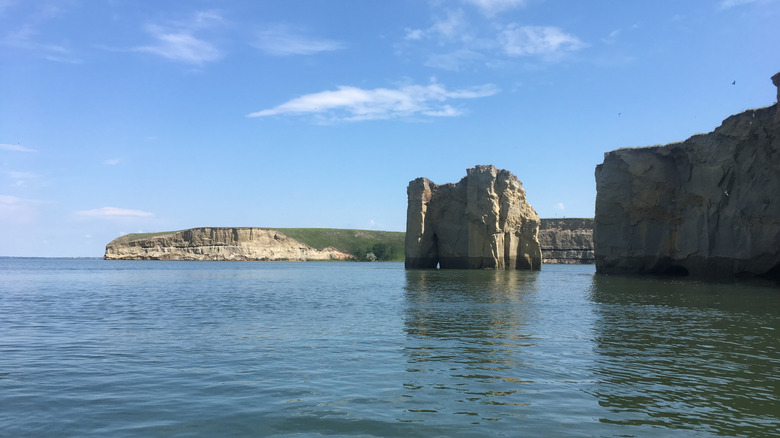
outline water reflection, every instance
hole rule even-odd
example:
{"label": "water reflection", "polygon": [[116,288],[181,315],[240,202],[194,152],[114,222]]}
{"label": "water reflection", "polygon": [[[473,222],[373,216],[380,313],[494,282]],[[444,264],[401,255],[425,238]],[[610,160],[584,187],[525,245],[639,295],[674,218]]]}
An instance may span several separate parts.
{"label": "water reflection", "polygon": [[524,383],[531,381],[523,351],[537,342],[524,329],[528,321],[527,304],[535,299],[538,272],[462,270],[432,271],[406,271],[405,302],[405,329],[408,340],[405,350],[407,357],[407,376],[404,395],[412,405],[404,421],[431,421],[423,414],[446,413],[473,417],[473,422],[497,420],[504,417],[518,415],[516,407],[528,403],[522,396]]}
{"label": "water reflection", "polygon": [[774,289],[675,281],[596,276],[592,280],[591,297],[596,306],[597,317],[594,326],[596,386],[591,392],[609,412],[600,421],[624,425],[640,425],[694,430],[719,435],[774,436],[780,428],[780,355],[778,337],[780,330],[780,294]]}

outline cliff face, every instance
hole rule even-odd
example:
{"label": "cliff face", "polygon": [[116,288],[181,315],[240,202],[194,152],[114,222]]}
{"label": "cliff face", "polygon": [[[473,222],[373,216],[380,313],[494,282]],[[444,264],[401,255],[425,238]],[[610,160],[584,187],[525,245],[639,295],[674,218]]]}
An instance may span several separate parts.
{"label": "cliff face", "polygon": [[485,269],[541,269],[541,251],[537,237],[539,222],[537,214],[526,200],[525,192],[517,177],[505,170],[499,170],[492,166],[477,166],[467,170],[467,176],[456,184],[437,185],[423,177],[410,182],[407,189],[408,197],[407,222],[405,246],[405,265],[407,269],[426,268]]}
{"label": "cliff face", "polygon": [[[711,133],[694,136],[683,142],[665,146],[617,150],[605,154],[604,162],[596,168],[597,192],[594,237],[597,273],[640,273],[682,275],[716,279],[728,279],[736,277],[758,277],[780,278],[780,157],[780,115],[776,104],[770,107],[748,111],[729,117]],[[780,73],[772,78],[775,85],[780,86]]]}
{"label": "cliff face", "polygon": [[541,248],[543,263],[548,264],[594,264],[593,219],[587,218],[563,218],[561,219],[541,219],[538,237]]}
{"label": "cliff face", "polygon": [[109,260],[184,260],[197,261],[214,260],[237,261],[278,260],[303,261],[312,260],[343,260],[353,258],[349,254],[330,248],[319,250],[288,237],[278,231],[258,228],[196,228],[182,231],[155,235],[145,238],[133,239],[132,235],[119,237],[107,245],[104,259]]}

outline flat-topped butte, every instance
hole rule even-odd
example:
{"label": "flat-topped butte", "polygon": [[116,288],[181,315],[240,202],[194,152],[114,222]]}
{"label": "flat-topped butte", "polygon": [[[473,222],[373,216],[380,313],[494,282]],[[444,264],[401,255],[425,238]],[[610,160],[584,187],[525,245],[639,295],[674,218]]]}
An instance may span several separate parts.
{"label": "flat-topped butte", "polygon": [[402,261],[404,233],[384,231],[316,228],[281,228],[277,229],[249,227],[202,227],[184,230],[165,232],[129,234],[120,237],[107,244],[104,259],[109,260],[193,260],[248,261],[325,261],[360,260]]}

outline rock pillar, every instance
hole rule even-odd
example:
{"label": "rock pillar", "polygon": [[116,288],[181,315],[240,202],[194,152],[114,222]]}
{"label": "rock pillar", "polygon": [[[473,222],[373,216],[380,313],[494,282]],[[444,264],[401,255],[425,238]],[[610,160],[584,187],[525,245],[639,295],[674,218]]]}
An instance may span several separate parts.
{"label": "rock pillar", "polygon": [[541,251],[538,239],[539,218],[526,199],[525,192],[519,180],[510,172],[490,166],[478,166],[467,170],[467,176],[456,184],[437,185],[423,177],[410,182],[408,188],[407,228],[405,245],[406,269],[442,268],[469,269],[541,269]]}

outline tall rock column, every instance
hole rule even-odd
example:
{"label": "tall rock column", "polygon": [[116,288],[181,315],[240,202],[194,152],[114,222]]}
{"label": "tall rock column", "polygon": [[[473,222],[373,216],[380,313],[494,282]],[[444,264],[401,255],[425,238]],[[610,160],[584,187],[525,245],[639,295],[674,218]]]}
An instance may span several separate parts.
{"label": "tall rock column", "polygon": [[541,269],[541,250],[537,236],[540,222],[536,213],[527,201],[524,189],[518,179],[510,172],[490,166],[477,166],[467,170],[467,176],[456,184],[437,185],[424,178],[419,178],[411,182],[408,187],[407,229],[405,247],[406,269],[422,268],[497,269]]}
{"label": "tall rock column", "polygon": [[434,234],[425,230],[430,228],[430,223],[426,228],[426,222],[431,222],[428,213],[428,207],[432,199],[431,182],[425,178],[418,178],[409,183],[407,190],[408,200],[406,233],[405,238],[405,265],[421,268],[435,268],[438,263],[438,255],[437,246],[434,240]]}

